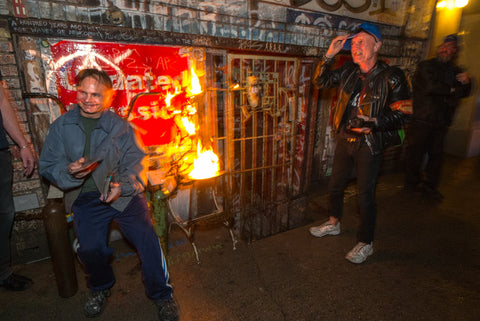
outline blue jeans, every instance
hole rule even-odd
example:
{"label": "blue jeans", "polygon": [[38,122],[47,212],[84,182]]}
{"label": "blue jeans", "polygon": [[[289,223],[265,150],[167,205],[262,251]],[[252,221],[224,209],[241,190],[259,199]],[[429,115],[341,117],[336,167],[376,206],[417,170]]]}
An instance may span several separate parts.
{"label": "blue jeans", "polygon": [[373,155],[366,143],[362,140],[358,142],[349,142],[339,137],[336,141],[336,146],[334,156],[332,173],[329,184],[329,202],[331,215],[340,220],[343,214],[344,192],[347,184],[352,176],[352,171],[355,170],[358,194],[358,202],[360,218],[360,222],[357,237],[358,242],[371,243],[374,239],[374,234],[377,214],[376,197],[376,188],[377,180],[382,160],[382,155]]}
{"label": "blue jeans", "polygon": [[172,297],[172,286],[168,283],[169,276],[164,256],[157,236],[152,225],[146,200],[143,194],[138,195],[133,198],[125,209],[121,212],[100,201],[100,192],[94,192],[81,193],[73,205],[74,227],[79,243],[77,254],[87,273],[90,289],[96,291],[111,288],[115,282],[115,277],[109,260],[114,251],[107,244],[109,225],[113,219],[117,222],[125,238],[135,246],[142,264],[142,276],[145,287],[146,295],[153,300],[164,300]]}
{"label": "blue jeans", "polygon": [[13,171],[10,150],[5,149],[0,151],[0,281],[5,280],[12,272],[10,265],[11,263],[10,239],[11,231],[14,219],[14,207],[12,189]]}

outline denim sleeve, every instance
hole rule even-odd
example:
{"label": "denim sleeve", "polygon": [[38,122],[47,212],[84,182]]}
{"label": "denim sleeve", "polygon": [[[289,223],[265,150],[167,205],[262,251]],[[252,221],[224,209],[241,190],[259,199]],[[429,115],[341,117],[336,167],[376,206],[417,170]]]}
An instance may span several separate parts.
{"label": "denim sleeve", "polygon": [[68,165],[75,160],[70,160],[66,154],[64,135],[61,124],[61,119],[59,119],[51,125],[43,146],[39,159],[39,171],[42,176],[62,190],[69,190],[81,186],[85,179],[78,179],[73,177],[68,171]]}

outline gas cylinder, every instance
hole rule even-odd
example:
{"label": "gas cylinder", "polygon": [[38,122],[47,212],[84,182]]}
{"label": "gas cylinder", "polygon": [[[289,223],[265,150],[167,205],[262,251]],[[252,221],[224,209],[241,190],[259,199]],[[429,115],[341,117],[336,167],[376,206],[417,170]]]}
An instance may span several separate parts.
{"label": "gas cylinder", "polygon": [[53,266],[54,273],[56,280],[59,296],[66,298],[73,296],[78,291],[78,284],[75,269],[75,261],[69,235],[63,200],[60,198],[54,198],[52,199],[47,199],[47,204],[42,210],[44,226],[45,228]]}

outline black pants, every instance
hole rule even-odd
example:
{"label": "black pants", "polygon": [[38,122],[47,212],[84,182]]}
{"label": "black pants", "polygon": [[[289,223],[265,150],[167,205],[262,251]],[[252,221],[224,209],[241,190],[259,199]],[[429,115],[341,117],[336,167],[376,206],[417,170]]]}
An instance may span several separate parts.
{"label": "black pants", "polygon": [[12,226],[14,221],[14,206],[12,190],[12,181],[13,177],[12,164],[12,157],[8,149],[0,150],[0,281],[2,281],[8,277],[12,272],[10,264],[11,264],[10,238]]}
{"label": "black pants", "polygon": [[374,234],[377,214],[376,197],[376,187],[378,175],[382,160],[382,154],[376,155],[372,155],[370,149],[362,138],[360,142],[348,142],[341,138],[337,138],[336,147],[334,156],[332,174],[329,185],[330,201],[330,209],[331,215],[339,219],[342,217],[344,198],[344,192],[347,184],[352,176],[352,171],[355,170],[358,194],[358,200],[360,219],[359,228],[357,234],[357,240],[360,242],[371,243],[374,239]]}
{"label": "black pants", "polygon": [[422,182],[433,188],[437,188],[439,184],[443,163],[444,140],[447,132],[447,128],[441,127],[435,127],[427,125],[421,125],[411,124],[407,129],[406,134],[407,150],[406,155],[405,184],[405,188],[416,188]]}

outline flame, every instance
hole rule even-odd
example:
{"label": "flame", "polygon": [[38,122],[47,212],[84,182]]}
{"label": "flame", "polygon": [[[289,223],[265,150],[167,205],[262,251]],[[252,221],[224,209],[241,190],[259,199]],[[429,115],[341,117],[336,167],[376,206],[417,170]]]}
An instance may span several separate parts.
{"label": "flame", "polygon": [[214,177],[219,175],[219,160],[218,156],[214,153],[212,148],[208,149],[204,149],[200,141],[199,141],[197,145],[197,158],[194,159],[194,169],[187,175],[193,179],[202,179]]}
{"label": "flame", "polygon": [[188,90],[192,96],[197,95],[201,93],[202,93],[202,91],[199,79],[195,72],[194,68],[192,66],[191,71],[192,76],[191,79],[190,86]]}
{"label": "flame", "polygon": [[171,106],[171,101],[173,97],[175,97],[176,94],[172,94],[169,92],[167,92],[165,99],[166,106],[169,107]]}
{"label": "flame", "polygon": [[195,124],[192,120],[191,122],[188,117],[182,117],[181,120],[182,120],[182,124],[185,130],[187,131],[189,135],[194,135],[196,131],[195,128]]}

